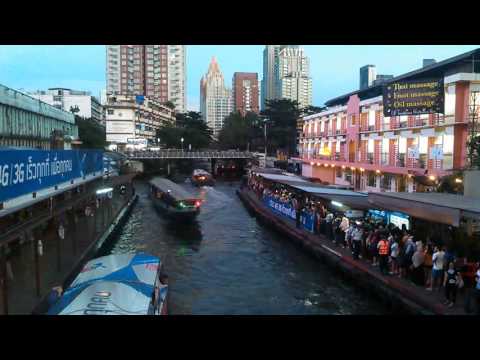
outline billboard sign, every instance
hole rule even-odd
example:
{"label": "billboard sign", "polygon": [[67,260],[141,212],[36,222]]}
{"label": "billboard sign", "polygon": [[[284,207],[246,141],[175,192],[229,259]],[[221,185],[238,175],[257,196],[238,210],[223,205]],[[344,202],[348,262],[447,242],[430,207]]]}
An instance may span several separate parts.
{"label": "billboard sign", "polygon": [[96,150],[5,150],[0,152],[0,203],[4,201],[28,194],[66,182],[89,175],[96,175],[101,176],[103,171],[103,152]]}
{"label": "billboard sign", "polygon": [[383,86],[383,102],[384,116],[419,115],[419,114],[444,113],[444,82],[442,77],[437,79],[432,79],[409,81],[403,81],[388,83]]}
{"label": "billboard sign", "polygon": [[110,120],[106,122],[106,132],[112,134],[133,134],[135,129],[133,121],[110,121]]}
{"label": "billboard sign", "polygon": [[407,149],[408,157],[408,158],[413,159],[419,159],[419,147],[417,146],[413,146],[415,147],[410,147]]}

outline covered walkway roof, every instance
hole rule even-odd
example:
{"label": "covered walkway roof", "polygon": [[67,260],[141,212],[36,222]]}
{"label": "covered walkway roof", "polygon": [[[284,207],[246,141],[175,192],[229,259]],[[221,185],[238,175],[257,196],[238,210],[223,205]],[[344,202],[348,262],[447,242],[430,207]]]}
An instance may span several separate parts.
{"label": "covered walkway roof", "polygon": [[460,219],[463,217],[480,220],[480,199],[453,194],[443,193],[434,193],[430,192],[424,193],[400,193],[368,193],[368,202],[373,205],[384,209],[403,212],[411,216],[433,222],[446,224],[458,227],[460,223]]}
{"label": "covered walkway roof", "polygon": [[335,201],[345,206],[345,205],[354,209],[367,209],[371,206],[368,201],[368,195],[365,193],[356,192],[348,190],[332,188],[314,184],[310,184],[290,185],[294,188],[315,196],[332,201]]}

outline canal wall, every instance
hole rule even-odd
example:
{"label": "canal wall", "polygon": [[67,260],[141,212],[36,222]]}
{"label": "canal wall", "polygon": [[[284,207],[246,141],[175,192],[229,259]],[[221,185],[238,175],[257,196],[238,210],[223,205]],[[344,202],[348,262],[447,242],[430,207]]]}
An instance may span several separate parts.
{"label": "canal wall", "polygon": [[443,307],[429,301],[410,288],[410,286],[396,283],[390,278],[384,276],[378,272],[378,269],[369,269],[367,265],[348,257],[325,245],[318,239],[302,230],[297,229],[285,220],[275,215],[256,199],[252,196],[247,191],[237,190],[237,194],[245,206],[259,221],[285,235],[295,243],[339,273],[344,277],[352,281],[360,287],[383,302],[392,309],[393,312],[401,312],[413,314],[444,314]]}
{"label": "canal wall", "polygon": [[[61,284],[62,288],[66,289],[73,281],[87,262],[96,257],[102,247],[106,246],[117,236],[128,219],[134,207],[138,200],[138,195],[134,195],[112,220],[103,233],[94,241],[91,244],[78,258],[78,260],[71,270],[64,279]],[[39,302],[32,311],[32,314],[45,314],[48,310],[49,306],[48,301],[48,292]]]}

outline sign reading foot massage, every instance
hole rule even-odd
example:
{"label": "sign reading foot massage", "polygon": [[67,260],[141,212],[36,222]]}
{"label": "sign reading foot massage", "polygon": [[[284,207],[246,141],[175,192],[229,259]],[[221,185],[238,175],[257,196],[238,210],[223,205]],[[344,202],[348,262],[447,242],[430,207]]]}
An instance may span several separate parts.
{"label": "sign reading foot massage", "polygon": [[64,183],[68,183],[72,180],[81,179],[85,176],[95,175],[96,176],[102,176],[103,168],[103,152],[94,150],[55,150],[51,151],[45,150],[0,150],[0,202],[11,199]]}
{"label": "sign reading foot massage", "polygon": [[389,83],[383,86],[383,100],[384,116],[417,115],[421,114],[444,113],[444,83],[443,78],[436,79],[409,81],[404,81]]}

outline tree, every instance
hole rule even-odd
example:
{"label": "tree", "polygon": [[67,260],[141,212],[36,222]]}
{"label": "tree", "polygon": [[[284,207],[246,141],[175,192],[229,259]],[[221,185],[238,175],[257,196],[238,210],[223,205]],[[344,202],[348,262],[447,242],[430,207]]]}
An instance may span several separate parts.
{"label": "tree", "polygon": [[327,107],[319,107],[310,105],[300,110],[302,116],[306,116],[315,114],[323,111],[327,109]]}
{"label": "tree", "polygon": [[160,138],[162,143],[168,148],[181,148],[181,138],[184,138],[184,145],[188,148],[189,143],[194,149],[208,148],[212,141],[212,131],[201,118],[201,113],[191,111],[186,113],[176,113],[176,121],[175,125],[167,125],[157,130],[157,138]]}
{"label": "tree", "polygon": [[437,188],[437,192],[448,193],[460,194],[463,193],[463,182],[457,182],[456,179],[460,179],[464,178],[462,172],[455,172],[454,174],[445,176],[440,179],[439,184]]}
{"label": "tree", "polygon": [[253,112],[248,112],[243,116],[239,111],[232,113],[224,120],[224,125],[220,132],[218,138],[220,149],[239,149],[243,151],[250,150],[263,146],[263,135],[259,116]]}
{"label": "tree", "polygon": [[175,105],[172,101],[168,101],[164,103],[164,105],[172,110],[175,110]]}
{"label": "tree", "polygon": [[75,105],[75,108],[74,106],[70,106],[70,110],[69,111],[75,115],[76,114],[79,112],[80,112],[80,110],[78,106],[79,105]]}
{"label": "tree", "polygon": [[75,122],[78,127],[79,137],[82,142],[81,148],[92,149],[104,149],[106,145],[105,127],[100,124],[91,118],[87,119],[81,117],[75,114]]}
{"label": "tree", "polygon": [[290,154],[294,154],[296,149],[296,135],[297,121],[301,113],[298,106],[298,102],[287,99],[283,99],[279,100],[266,100],[266,109],[260,114],[268,120],[267,129],[267,138],[268,152],[273,153],[277,150],[283,150]]}

